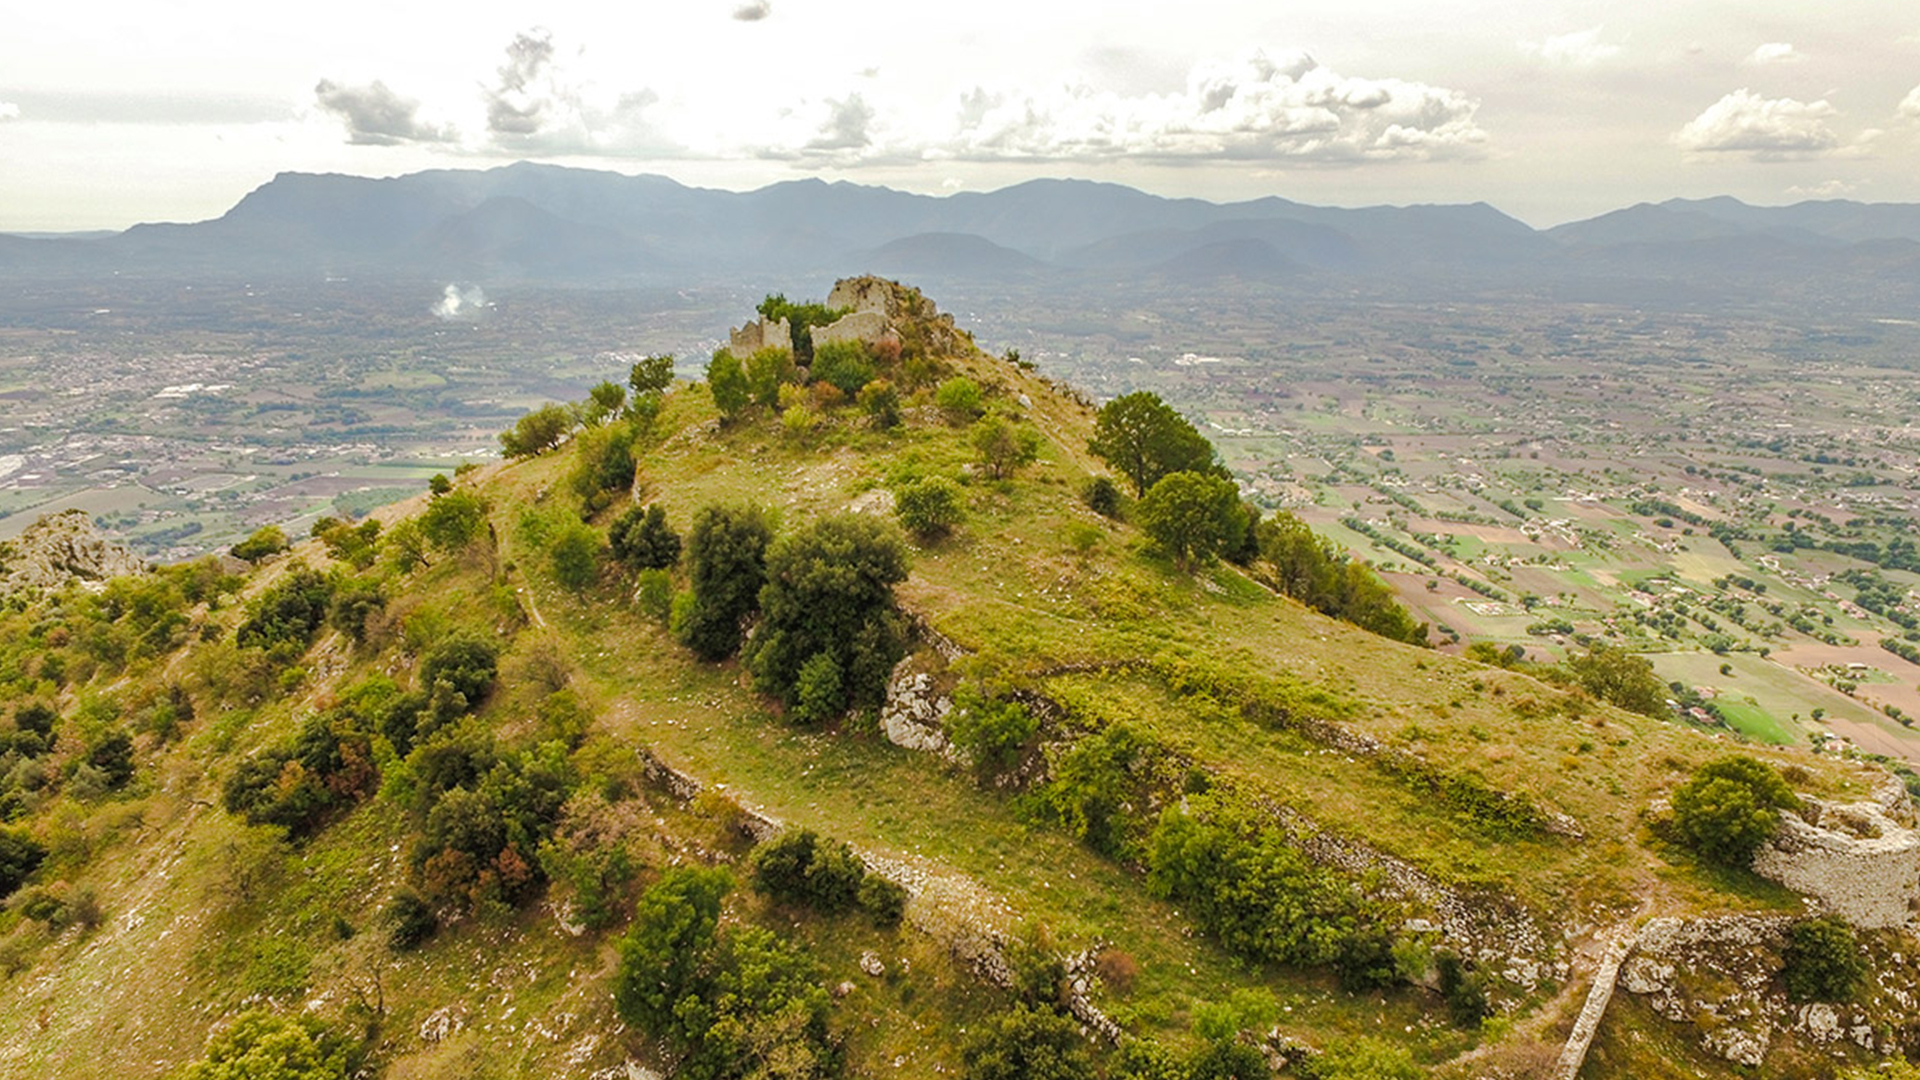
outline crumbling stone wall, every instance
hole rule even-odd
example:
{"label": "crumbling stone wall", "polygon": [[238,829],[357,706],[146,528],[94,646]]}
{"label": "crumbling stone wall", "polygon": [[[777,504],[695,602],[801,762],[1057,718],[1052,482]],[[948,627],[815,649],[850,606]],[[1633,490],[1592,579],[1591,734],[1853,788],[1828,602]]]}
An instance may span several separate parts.
{"label": "crumbling stone wall", "polygon": [[792,349],[791,330],[787,319],[773,320],[754,320],[737,329],[729,329],[730,349],[734,355],[743,359],[755,352],[768,348]]}
{"label": "crumbling stone wall", "polygon": [[886,315],[872,311],[854,311],[830,324],[813,328],[811,338],[815,347],[841,341],[877,342],[892,329]]}
{"label": "crumbling stone wall", "polygon": [[[1808,809],[1799,814],[1782,813],[1779,834],[1755,855],[1753,870],[1811,898],[1823,909],[1864,930],[1903,927],[1911,918],[1911,905],[1920,888],[1920,833],[1904,827],[1891,816],[1883,789],[1872,801],[1844,804],[1807,799]],[[1906,798],[1896,779],[1888,777],[1901,802]]]}

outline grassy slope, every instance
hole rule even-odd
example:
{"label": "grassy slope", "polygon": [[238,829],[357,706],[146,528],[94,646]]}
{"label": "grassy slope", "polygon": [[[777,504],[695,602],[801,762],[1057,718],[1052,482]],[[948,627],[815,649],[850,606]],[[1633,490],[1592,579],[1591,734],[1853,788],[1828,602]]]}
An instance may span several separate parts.
{"label": "grassy slope", "polygon": [[[1181,744],[1198,759],[1271,792],[1334,830],[1400,855],[1445,881],[1494,886],[1569,931],[1607,921],[1645,900],[1652,910],[1792,905],[1784,892],[1726,880],[1645,848],[1638,814],[1690,768],[1726,748],[1698,734],[1575,700],[1528,678],[1386,642],[1272,596],[1225,567],[1185,580],[1140,552],[1132,530],[1093,518],[1072,494],[1092,464],[1083,451],[1092,416],[1017,368],[969,360],[981,381],[1034,400],[1029,416],[1049,436],[1040,461],[1011,484],[969,486],[970,518],[957,535],[917,555],[905,602],[1006,677],[1092,700]],[[75,818],[101,852],[79,877],[100,888],[109,924],[38,945],[6,991],[20,1005],[0,1011],[0,1062],[10,1076],[76,1075],[113,1059],[126,1075],[152,1075],[197,1052],[211,1023],[257,995],[336,1008],[379,969],[389,1012],[382,1055],[393,1076],[514,1075],[615,1061],[646,1049],[615,1037],[606,993],[612,953],[601,937],[571,938],[541,909],[458,928],[420,954],[388,962],[367,933],[340,940],[332,917],[366,928],[400,876],[405,826],[388,803],[371,801],[298,852],[266,842],[207,804],[236,754],[290,729],[296,706],[283,702],[226,725],[211,721],[150,769],[147,794]],[[1353,998],[1317,974],[1253,969],[1216,949],[1130,872],[1021,817],[1010,800],[943,762],[864,738],[797,732],[769,715],[733,666],[700,666],[624,602],[619,584],[574,597],[551,584],[535,553],[512,547],[518,510],[564,488],[565,453],[481,474],[502,538],[505,589],[522,590],[542,627],[521,634],[506,672],[547,638],[568,658],[610,754],[641,745],[779,817],[972,879],[999,901],[952,913],[1009,926],[1030,920],[1067,947],[1106,941],[1134,955],[1143,970],[1129,993],[1107,992],[1103,1003],[1134,1030],[1184,1041],[1192,1005],[1240,987],[1268,987],[1287,1009],[1283,1026],[1317,1044],[1360,1032],[1404,1031],[1426,1061],[1444,1060],[1473,1041],[1443,1024],[1434,1000],[1417,991]],[[678,525],[710,501],[771,502],[791,521],[846,508],[899,465],[955,470],[967,456],[961,434],[922,414],[899,436],[869,434],[850,418],[799,444],[766,421],[712,433],[710,407],[698,389],[674,394],[641,475]],[[1578,843],[1493,840],[1374,768],[1172,696],[1157,682],[1134,675],[1045,676],[1061,663],[1149,658],[1181,650],[1281,684],[1320,687],[1350,704],[1349,726],[1578,819],[1589,838]],[[792,928],[857,988],[842,1015],[877,1020],[854,1036],[855,1065],[866,1072],[899,1058],[903,1075],[954,1070],[956,1031],[993,999],[942,961],[928,939],[802,919]],[[484,559],[425,570],[394,608],[417,621],[520,627]],[[911,978],[875,983],[852,970],[866,947],[913,959]],[[450,1004],[468,1011],[464,1033],[434,1046],[415,1034],[427,1013]],[[1847,766],[1792,757],[1810,767],[1812,791],[1859,791],[1861,778]],[[703,823],[659,798],[647,804],[667,838],[697,836]],[[399,641],[334,673],[336,680],[374,669],[405,670]],[[527,704],[509,690],[487,715],[510,729]],[[1076,521],[1100,530],[1085,552],[1066,540]],[[741,895],[736,908],[748,917],[791,920]]]}

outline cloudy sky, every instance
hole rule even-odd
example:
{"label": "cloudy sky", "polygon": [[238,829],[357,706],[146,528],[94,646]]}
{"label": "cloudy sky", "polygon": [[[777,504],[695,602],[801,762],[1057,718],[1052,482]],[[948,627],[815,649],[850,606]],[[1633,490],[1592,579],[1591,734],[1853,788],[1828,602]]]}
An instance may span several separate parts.
{"label": "cloudy sky", "polygon": [[228,0],[67,0],[12,6],[0,35],[0,230],[67,230],[212,217],[281,170],[383,175],[529,159],[672,176],[686,183],[740,189],[814,174],[927,192],[993,188],[1036,176],[1078,176],[1218,200],[1275,194],[1321,204],[1485,201],[1542,226],[1645,200],[1727,193],[1761,204],[1820,197],[1920,202],[1920,6],[1909,0],[1293,0],[973,0],[952,4],[817,0],[700,0],[441,5],[341,0],[319,6]]}

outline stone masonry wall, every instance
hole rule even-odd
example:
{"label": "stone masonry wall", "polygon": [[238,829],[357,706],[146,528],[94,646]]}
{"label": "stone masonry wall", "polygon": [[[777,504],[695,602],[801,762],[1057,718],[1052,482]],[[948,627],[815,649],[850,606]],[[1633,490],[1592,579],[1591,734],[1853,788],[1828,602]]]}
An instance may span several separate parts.
{"label": "stone masonry wall", "polygon": [[1802,814],[1783,813],[1779,833],[1752,861],[1755,872],[1812,898],[1820,907],[1865,930],[1902,927],[1910,920],[1912,903],[1920,887],[1920,833],[1903,827],[1888,815],[1886,802],[1877,800],[1844,805],[1808,800],[1810,809]]}

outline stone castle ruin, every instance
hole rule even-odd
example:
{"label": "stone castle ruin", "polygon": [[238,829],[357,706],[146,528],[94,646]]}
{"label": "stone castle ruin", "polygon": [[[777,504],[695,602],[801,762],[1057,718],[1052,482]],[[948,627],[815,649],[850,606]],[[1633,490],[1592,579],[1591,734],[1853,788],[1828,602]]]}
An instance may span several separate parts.
{"label": "stone castle ruin", "polygon": [[[812,328],[810,337],[815,346],[850,340],[876,345],[891,336],[907,347],[935,355],[952,355],[972,349],[972,337],[957,327],[952,315],[938,312],[936,306],[917,289],[883,278],[869,275],[838,280],[826,299],[826,307],[847,312],[834,322]],[[729,332],[729,350],[742,358],[765,348],[793,349],[793,332],[787,319],[757,319]]]}
{"label": "stone castle ruin", "polygon": [[1779,834],[1756,854],[1752,866],[1755,872],[1811,898],[1819,907],[1862,929],[1900,928],[1910,920],[1912,903],[1920,890],[1920,833],[1909,827],[1914,813],[1906,791],[1897,777],[1889,776],[1875,791],[1873,800],[1848,805],[1807,798],[1800,814],[1782,813]]}

